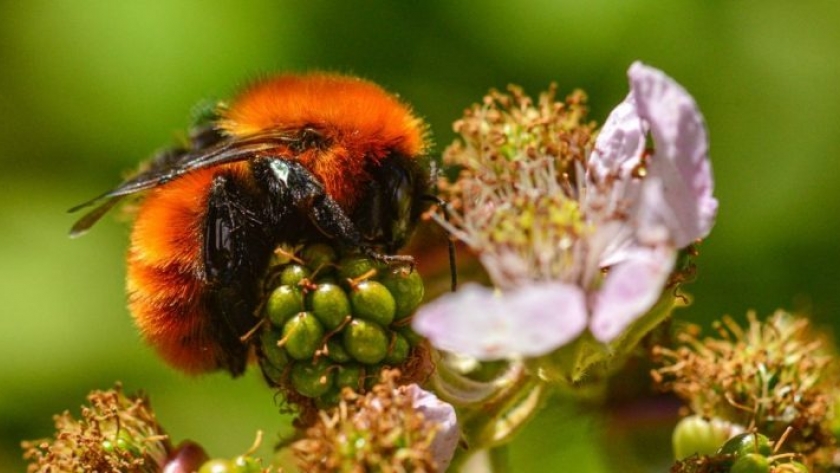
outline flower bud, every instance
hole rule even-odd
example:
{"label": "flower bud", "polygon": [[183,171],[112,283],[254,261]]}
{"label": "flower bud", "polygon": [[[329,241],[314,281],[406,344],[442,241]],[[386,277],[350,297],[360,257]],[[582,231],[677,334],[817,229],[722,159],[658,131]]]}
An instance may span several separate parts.
{"label": "flower bud", "polygon": [[681,419],[674,430],[672,438],[675,459],[682,459],[694,454],[707,455],[715,453],[731,436],[734,430],[741,430],[728,423],[717,419],[708,420],[696,415],[692,415]]}

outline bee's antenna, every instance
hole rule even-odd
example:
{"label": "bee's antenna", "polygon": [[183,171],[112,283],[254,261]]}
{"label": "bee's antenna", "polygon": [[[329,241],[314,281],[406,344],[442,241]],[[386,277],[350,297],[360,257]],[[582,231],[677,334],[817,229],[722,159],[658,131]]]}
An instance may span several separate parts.
{"label": "bee's antenna", "polygon": [[[451,276],[451,288],[452,292],[455,292],[457,288],[457,280],[456,263],[455,246],[451,237],[447,235],[450,272]],[[432,202],[442,207],[444,218],[448,222],[449,220],[449,214],[448,203],[442,199],[436,196],[427,194],[422,196],[422,199],[428,201]]]}

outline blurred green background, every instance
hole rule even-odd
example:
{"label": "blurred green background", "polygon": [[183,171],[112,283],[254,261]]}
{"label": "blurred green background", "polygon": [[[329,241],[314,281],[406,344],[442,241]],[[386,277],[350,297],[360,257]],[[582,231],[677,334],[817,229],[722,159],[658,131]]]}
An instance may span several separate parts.
{"label": "blurred green background", "polygon": [[[76,413],[87,392],[122,379],[128,390],[147,389],[160,418],[175,439],[192,438],[203,442],[213,455],[232,456],[248,449],[256,429],[265,429],[270,439],[287,426],[256,373],[234,382],[222,375],[190,379],[167,368],[139,340],[124,305],[123,283],[128,227],[108,217],[82,240],[70,241],[65,234],[75,219],[64,210],[116,184],[124,171],[170,140],[185,125],[191,104],[204,97],[226,97],[248,79],[265,72],[327,69],[359,74],[402,94],[432,125],[439,151],[454,138],[450,123],[489,88],[516,82],[535,94],[555,80],[563,92],[579,86],[589,92],[593,118],[601,121],[627,92],[625,70],[637,58],[667,71],[694,95],[708,121],[720,212],[716,229],[700,249],[699,280],[689,288],[697,301],[679,314],[684,320],[706,321],[726,313],[741,316],[751,307],[765,314],[777,307],[800,308],[831,328],[840,309],[840,184],[840,1],[754,2],[636,0],[632,1],[439,1],[421,2],[163,1],[58,1],[0,2],[0,292],[0,471],[23,471],[18,441],[51,434],[51,415],[69,408]],[[670,447],[665,433],[636,460],[626,459],[635,446],[612,442],[628,424],[584,409],[549,409],[512,447],[514,471],[549,471],[564,467],[593,472],[619,470],[611,461],[621,457],[623,471],[664,470]]]}

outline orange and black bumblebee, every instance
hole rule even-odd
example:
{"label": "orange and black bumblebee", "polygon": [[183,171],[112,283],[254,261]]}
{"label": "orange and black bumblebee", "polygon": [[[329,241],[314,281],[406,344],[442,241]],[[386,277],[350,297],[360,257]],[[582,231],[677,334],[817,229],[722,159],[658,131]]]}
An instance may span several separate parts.
{"label": "orange and black bumblebee", "polygon": [[128,250],[127,286],[130,310],[143,335],[171,365],[194,374],[223,368],[235,376],[245,371],[250,349],[241,338],[254,328],[261,283],[276,245],[320,241],[354,248],[383,261],[410,261],[410,257],[393,255],[406,241],[422,211],[430,179],[424,160],[428,145],[426,124],[404,103],[372,82],[341,75],[317,73],[305,75],[283,75],[259,81],[247,88],[227,106],[219,107],[209,122],[191,132],[188,145],[159,153],[143,170],[114,189],[71,210],[102,202],[74,225],[71,235],[81,234],[124,197],[142,192]]}

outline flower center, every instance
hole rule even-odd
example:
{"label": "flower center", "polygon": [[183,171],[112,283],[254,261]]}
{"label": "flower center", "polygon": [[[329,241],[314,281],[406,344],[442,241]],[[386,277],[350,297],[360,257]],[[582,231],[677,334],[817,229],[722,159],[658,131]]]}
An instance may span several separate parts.
{"label": "flower center", "polygon": [[[511,87],[508,94],[492,91],[480,105],[475,105],[454,127],[462,137],[444,152],[444,163],[460,171],[455,181],[442,180],[440,186],[443,196],[453,205],[449,221],[440,223],[479,254],[497,286],[504,287],[528,280],[572,280],[580,273],[582,248],[577,242],[590,230],[579,204],[585,159],[592,147],[595,124],[586,120],[585,95],[581,92],[571,93],[564,102],[556,100],[554,87],[534,101],[517,88]],[[495,274],[494,268],[500,268],[499,274]]]}

